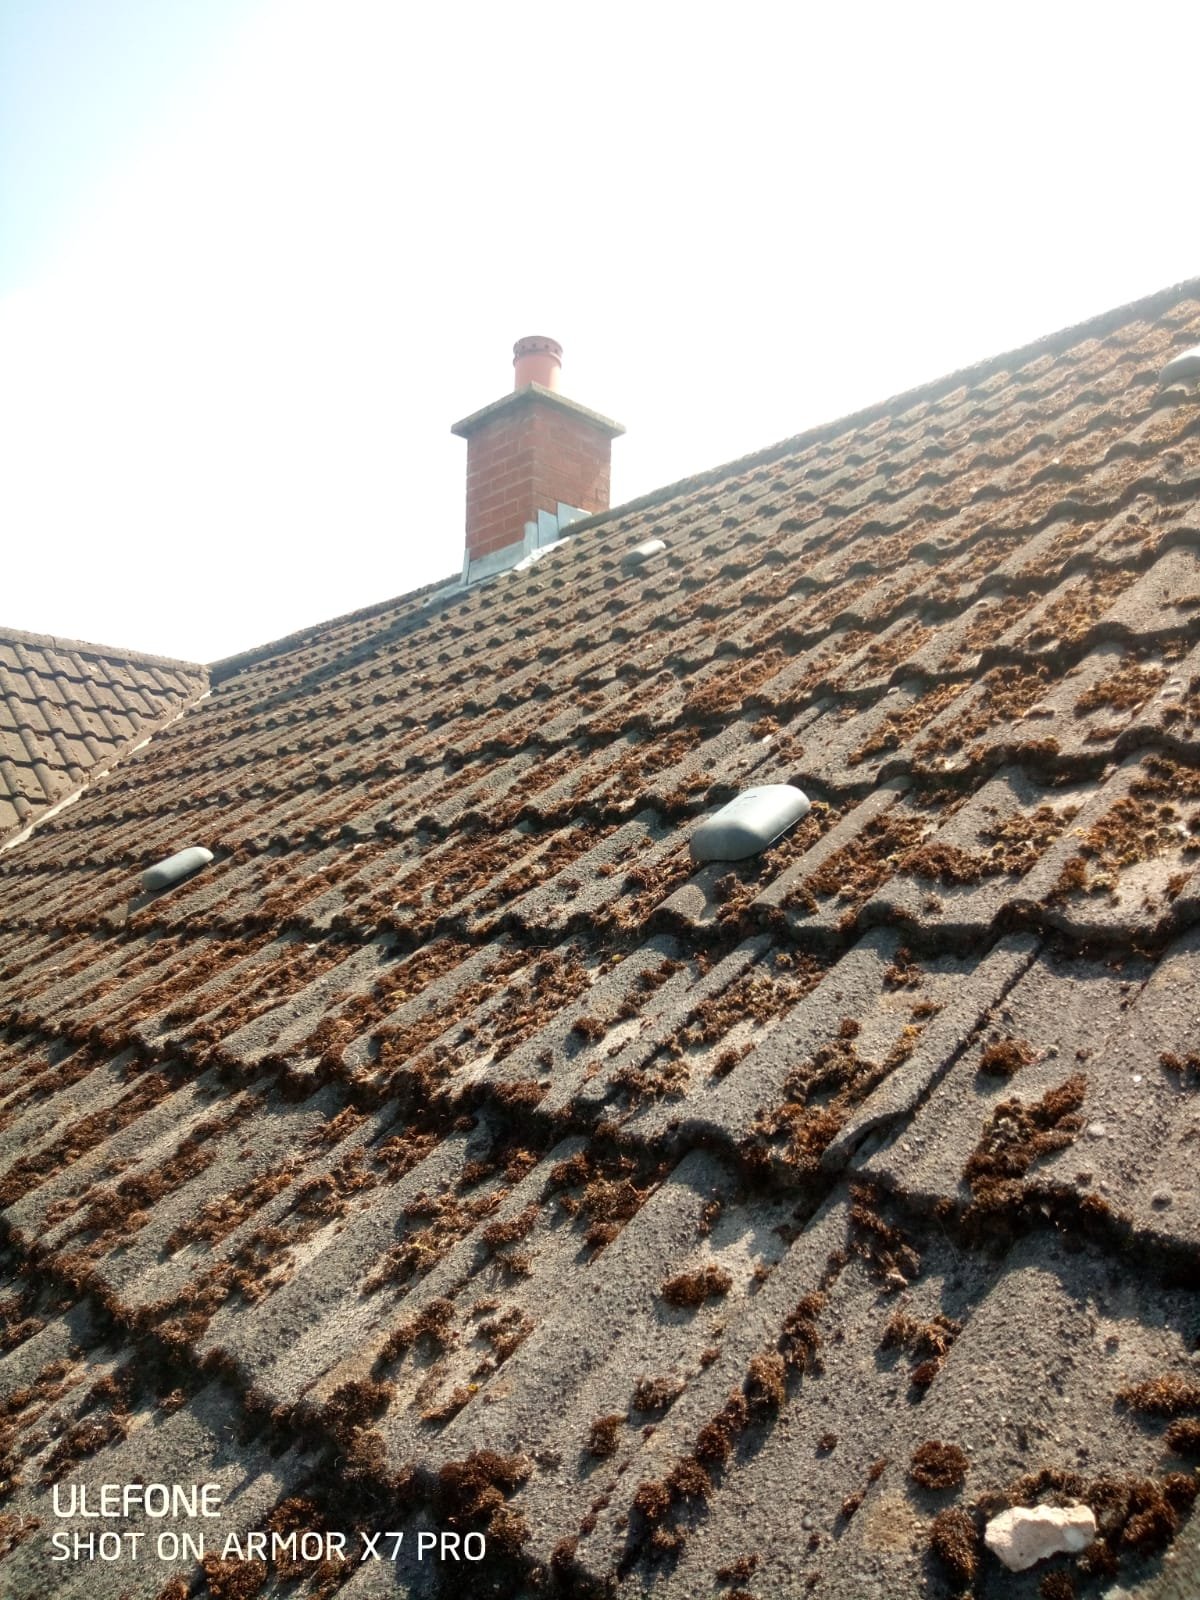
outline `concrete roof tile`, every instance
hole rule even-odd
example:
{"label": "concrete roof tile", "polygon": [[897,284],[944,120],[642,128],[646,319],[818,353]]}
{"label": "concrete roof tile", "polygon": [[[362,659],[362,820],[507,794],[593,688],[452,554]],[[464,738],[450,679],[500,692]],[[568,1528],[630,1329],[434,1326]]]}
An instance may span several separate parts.
{"label": "concrete roof tile", "polygon": [[[525,1537],[481,1582],[654,1594],[951,1592],[931,1545],[934,1513],[957,1506],[974,1530],[1039,1469],[1110,1510],[1124,1474],[1147,1503],[1181,1491],[1165,1428],[1119,1399],[1126,1384],[1193,1371],[1198,1217],[1192,1192],[1200,814],[1197,768],[1200,427],[1188,396],[1159,391],[1162,362],[1200,337],[1200,300],[1188,285],[580,524],[546,563],[474,588],[407,595],[218,664],[205,670],[41,636],[0,636],[0,831],[42,814],[52,791],[91,787],[0,860],[0,1203],[7,1225],[0,1374],[34,1394],[18,1418],[16,1516],[47,1516],[43,1466],[82,1415],[100,1426],[71,1473],[94,1484],[134,1471],[218,1477],[237,1493],[240,1526],[296,1513],[354,1519],[394,1503],[411,1529],[452,1517]],[[814,803],[807,817],[757,858],[695,869],[686,842],[701,818],[755,781],[796,783]],[[441,1470],[485,1450],[497,1478],[478,1514],[451,1505]],[[966,1451],[966,1482],[930,1492],[909,1476],[915,1452],[938,1438]],[[205,871],[159,895],[139,892],[143,867],[192,843],[215,852]],[[415,1569],[355,1572],[339,1593],[426,1592]],[[37,1582],[40,1543],[21,1521],[0,1586]],[[1111,1581],[1137,1590],[1154,1563],[1113,1533]],[[162,1594],[162,1573],[74,1574],[84,1583]],[[621,556],[649,536],[668,545],[655,567],[630,575]],[[1032,1582],[987,1567],[978,1587],[1012,1600]]]}

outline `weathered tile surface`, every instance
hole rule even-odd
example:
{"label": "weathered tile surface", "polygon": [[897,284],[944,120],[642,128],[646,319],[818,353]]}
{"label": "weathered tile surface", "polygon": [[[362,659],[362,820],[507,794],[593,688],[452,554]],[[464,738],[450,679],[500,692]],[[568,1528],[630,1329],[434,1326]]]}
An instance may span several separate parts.
{"label": "weathered tile surface", "polygon": [[[1200,1400],[1200,1219],[1194,1179],[1200,1124],[1200,397],[1157,385],[1163,362],[1200,338],[1200,292],[1191,284],[591,520],[535,567],[471,589],[407,595],[208,669],[100,655],[64,641],[0,637],[0,835],[112,764],[0,862],[0,1595],[205,1596],[412,1596],[927,1597],[988,1597],[1191,1593],[1199,1581],[1192,1497]],[[405,1527],[411,1542],[395,1566],[48,1568],[51,1481],[96,1484],[129,1477],[221,1481],[230,1529]],[[980,1543],[988,1513],[1059,1494],[1095,1505],[1105,1540],[1089,1557],[1010,1576]],[[695,868],[687,842],[698,821],[749,783],[798,782],[814,802],[805,819],[757,859]],[[419,1530],[486,1531],[479,1568],[415,1562]],[[213,864],[169,891],[141,894],[140,869],[188,842],[213,850]],[[962,1451],[962,1481],[922,1485],[920,1461]],[[1137,1388],[1165,1378],[1179,1416],[1145,1408]],[[649,536],[668,548],[635,572],[620,557]]]}

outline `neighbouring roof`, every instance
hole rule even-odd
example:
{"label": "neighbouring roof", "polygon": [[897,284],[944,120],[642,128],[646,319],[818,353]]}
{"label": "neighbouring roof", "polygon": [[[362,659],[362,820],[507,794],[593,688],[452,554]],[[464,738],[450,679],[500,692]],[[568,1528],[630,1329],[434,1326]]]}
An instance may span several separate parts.
{"label": "neighbouring roof", "polygon": [[138,741],[151,735],[202,694],[207,686],[206,669],[195,664],[44,635],[0,628],[0,844],[37,821],[49,808],[78,792],[94,773],[110,766]]}
{"label": "neighbouring roof", "polygon": [[[214,691],[0,861],[0,1189],[5,1241],[3,1591],[14,1596],[505,1595],[948,1597],[972,1586],[994,1597],[1194,1593],[1200,1555],[1191,1507],[1200,1413],[1200,1054],[1200,400],[1157,381],[1167,357],[1200,338],[1200,284],[1185,285],[579,525],[542,563],[462,593],[424,591],[214,669]],[[316,1527],[408,1530],[399,1566],[303,1567],[48,1564],[51,1483],[220,1482],[226,1531]],[[760,781],[799,784],[813,809],[761,859],[695,869],[688,836],[724,799]],[[1055,1497],[1092,1504],[1103,1536],[1089,1552],[1010,1576],[979,1538],[993,1511]],[[417,1531],[486,1529],[490,1553],[477,1568],[414,1562]],[[192,880],[147,900],[139,870],[193,843],[217,854]],[[636,568],[623,555],[651,537],[667,549]]]}

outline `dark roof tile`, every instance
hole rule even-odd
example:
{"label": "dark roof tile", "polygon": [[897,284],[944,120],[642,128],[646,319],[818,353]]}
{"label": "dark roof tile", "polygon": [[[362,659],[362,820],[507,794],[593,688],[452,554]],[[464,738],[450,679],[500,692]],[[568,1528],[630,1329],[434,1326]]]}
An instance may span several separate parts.
{"label": "dark roof tile", "polygon": [[[25,736],[27,760],[35,764],[39,786],[34,794],[21,790],[34,809],[24,815],[15,804],[16,788],[0,789],[8,821],[0,820],[0,844],[70,792],[78,790],[97,767],[124,754],[138,737],[146,736],[199,697],[206,685],[205,669],[177,662],[168,673],[161,671],[152,658],[3,629],[0,633],[0,731],[14,730]],[[114,700],[106,684],[115,672],[126,686],[121,703]],[[13,783],[0,771],[0,786]]]}

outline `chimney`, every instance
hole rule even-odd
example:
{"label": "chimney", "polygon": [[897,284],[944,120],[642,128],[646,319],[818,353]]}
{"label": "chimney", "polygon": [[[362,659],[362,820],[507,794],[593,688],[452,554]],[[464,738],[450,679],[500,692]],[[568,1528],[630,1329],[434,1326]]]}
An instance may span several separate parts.
{"label": "chimney", "polygon": [[466,534],[463,582],[468,583],[513,566],[561,538],[571,522],[609,507],[611,440],[625,431],[622,426],[557,393],[563,348],[553,339],[536,336],[519,339],[513,349],[514,391],[452,426],[453,433],[468,440]]}

